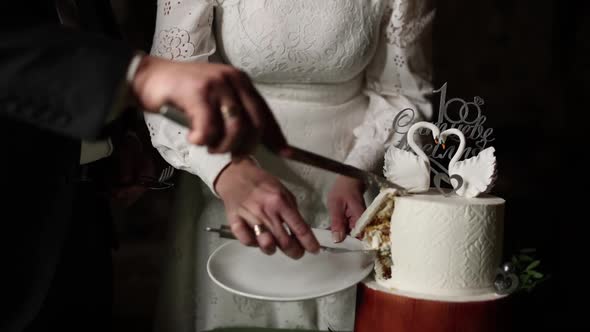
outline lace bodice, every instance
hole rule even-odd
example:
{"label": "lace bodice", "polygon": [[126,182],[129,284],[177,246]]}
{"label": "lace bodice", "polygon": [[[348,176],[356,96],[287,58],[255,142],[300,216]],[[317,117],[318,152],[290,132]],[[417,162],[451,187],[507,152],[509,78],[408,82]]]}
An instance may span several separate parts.
{"label": "lace bodice", "polygon": [[247,72],[256,82],[275,83],[292,83],[311,82],[329,83],[349,81],[362,72],[369,62],[374,52],[376,44],[374,42],[378,27],[375,23],[381,17],[380,1],[303,0],[299,1],[224,1],[218,13],[216,28],[218,39],[218,47],[225,61]]}

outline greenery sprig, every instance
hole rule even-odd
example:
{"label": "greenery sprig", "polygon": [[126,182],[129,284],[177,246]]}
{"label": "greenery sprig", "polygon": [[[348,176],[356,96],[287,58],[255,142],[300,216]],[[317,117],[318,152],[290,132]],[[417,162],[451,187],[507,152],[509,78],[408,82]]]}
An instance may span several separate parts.
{"label": "greenery sprig", "polygon": [[519,286],[516,292],[521,291],[525,291],[529,293],[540,284],[550,278],[550,275],[546,275],[539,270],[541,263],[541,261],[535,257],[536,249],[532,248],[526,248],[520,250],[517,254],[513,255],[510,261],[512,265],[513,271],[519,278]]}

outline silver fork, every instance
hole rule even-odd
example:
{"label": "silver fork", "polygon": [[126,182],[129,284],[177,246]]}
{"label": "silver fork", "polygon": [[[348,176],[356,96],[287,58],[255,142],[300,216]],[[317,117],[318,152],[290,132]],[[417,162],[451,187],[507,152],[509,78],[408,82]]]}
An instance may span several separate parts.
{"label": "silver fork", "polygon": [[160,177],[158,178],[158,182],[165,182],[171,178],[174,174],[175,169],[171,166],[167,166],[160,174]]}
{"label": "silver fork", "polygon": [[361,252],[365,254],[372,254],[376,253],[379,249],[357,249],[337,248],[331,247],[321,246],[321,250],[326,252],[333,253],[342,253],[357,252]]}
{"label": "silver fork", "polygon": [[[367,254],[377,253],[377,249],[357,249],[337,248],[325,246],[320,245],[320,250],[324,252],[333,253],[340,253],[361,252]],[[218,234],[220,238],[230,239],[235,240],[236,238],[231,231],[229,225],[222,225],[218,227],[220,228],[206,227],[205,230],[207,232],[214,233]]]}
{"label": "silver fork", "polygon": [[174,186],[174,183],[168,182],[174,174],[175,170],[173,166],[168,166],[162,170],[158,178],[151,177],[147,176],[140,176],[137,182],[137,184],[144,186],[152,190],[162,190],[170,188]]}

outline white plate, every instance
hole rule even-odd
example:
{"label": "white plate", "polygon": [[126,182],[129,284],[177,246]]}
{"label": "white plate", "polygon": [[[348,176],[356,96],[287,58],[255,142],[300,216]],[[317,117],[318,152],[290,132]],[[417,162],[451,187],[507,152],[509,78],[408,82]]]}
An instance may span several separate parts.
{"label": "white plate", "polygon": [[[316,298],[329,295],[353,286],[360,282],[373,270],[373,255],[361,252],[331,253],[322,251],[317,255],[306,253],[300,260],[292,260],[279,250],[272,256],[265,255],[258,248],[246,247],[236,241],[230,241],[217,248],[210,257],[207,264],[208,273],[212,280],[221,287],[236,294],[256,299],[275,301],[296,301]],[[362,245],[359,240],[349,237],[340,244],[332,244],[330,231],[314,229],[315,234],[321,244],[332,247],[344,247],[352,249],[361,249]]]}

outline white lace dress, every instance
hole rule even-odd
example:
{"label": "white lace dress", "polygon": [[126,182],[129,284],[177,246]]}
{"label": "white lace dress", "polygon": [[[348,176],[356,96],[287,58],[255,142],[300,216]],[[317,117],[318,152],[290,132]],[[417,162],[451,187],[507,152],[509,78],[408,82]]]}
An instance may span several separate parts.
{"label": "white lace dress", "polygon": [[[380,167],[386,147],[402,138],[413,112],[414,119],[431,117],[431,109],[425,95],[431,92],[429,64],[429,39],[434,10],[423,0],[160,0],[152,54],[179,61],[222,61],[235,66],[248,73],[274,113],[291,144],[368,170]],[[228,155],[208,155],[205,149],[188,145],[185,140],[187,131],[155,115],[145,117],[154,145],[171,165],[186,171],[178,186],[176,207],[171,219],[171,248],[166,257],[167,266],[158,314],[157,329],[165,331],[200,331],[217,327],[246,326],[288,328],[353,330],[355,290],[351,289],[329,297],[305,302],[276,303],[253,300],[231,294],[212,283],[206,273],[206,259],[223,241],[202,231],[207,226],[216,226],[226,222],[222,203],[211,190],[212,183],[229,161]],[[275,158],[259,151],[255,157],[262,167],[280,178],[296,197],[303,216],[313,227],[327,228],[330,223],[326,207],[326,197],[335,176],[313,168]],[[407,107],[415,110],[403,112],[408,116],[395,118]]]}

